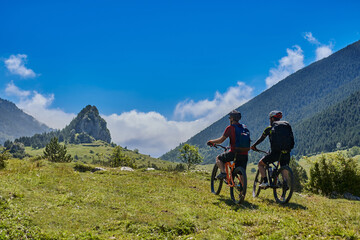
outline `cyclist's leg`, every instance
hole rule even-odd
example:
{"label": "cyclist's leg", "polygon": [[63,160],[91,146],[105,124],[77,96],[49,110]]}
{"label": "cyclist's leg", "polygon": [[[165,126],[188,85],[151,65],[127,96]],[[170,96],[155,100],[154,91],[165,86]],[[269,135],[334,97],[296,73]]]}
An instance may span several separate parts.
{"label": "cyclist's leg", "polygon": [[[244,155],[236,154],[235,164],[235,168],[240,167],[238,166],[242,167],[245,171],[246,173],[246,168],[248,160],[248,155]],[[244,180],[244,176],[241,175],[241,181],[242,183],[246,180]]]}
{"label": "cyclist's leg", "polygon": [[258,164],[259,171],[261,175],[262,178],[265,178],[266,176],[266,174],[265,167],[271,163],[275,161],[275,157],[276,153],[272,152],[269,153],[269,154],[260,159],[259,163]]}
{"label": "cyclist's leg", "polygon": [[225,175],[225,167],[224,163],[228,162],[233,161],[234,157],[234,153],[232,152],[225,152],[217,156],[216,162],[221,171],[222,177],[223,175],[224,173]]}
{"label": "cyclist's leg", "polygon": [[[281,168],[283,166],[288,166],[290,162],[290,152],[282,152],[280,158],[280,164]],[[282,171],[283,179],[287,181],[288,178],[289,180],[288,172],[286,171]]]}
{"label": "cyclist's leg", "polygon": [[262,158],[259,162],[258,167],[259,167],[259,171],[263,180],[264,184],[266,184],[268,179],[267,179],[265,167],[271,163],[272,163],[278,160],[280,156],[280,152],[272,151],[267,155]]}
{"label": "cyclist's leg", "polygon": [[237,154],[236,157],[235,164],[235,168],[239,166],[242,167],[245,171],[246,169],[246,168],[248,160],[248,155],[243,155]]}
{"label": "cyclist's leg", "polygon": [[262,157],[264,158],[261,158],[258,164],[258,168],[261,176],[261,179],[264,179],[266,176],[265,168],[266,164],[264,161],[266,156]]}
{"label": "cyclist's leg", "polygon": [[220,161],[220,156],[221,155],[217,156],[216,161],[216,163],[219,168],[221,172],[221,173],[225,173],[225,168],[224,163],[221,159]]}

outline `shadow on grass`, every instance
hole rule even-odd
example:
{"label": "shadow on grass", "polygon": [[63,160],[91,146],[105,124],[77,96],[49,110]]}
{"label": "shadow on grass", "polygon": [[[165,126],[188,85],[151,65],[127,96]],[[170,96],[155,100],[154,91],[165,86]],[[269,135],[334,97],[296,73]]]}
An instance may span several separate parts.
{"label": "shadow on grass", "polygon": [[266,201],[268,204],[277,205],[280,207],[286,208],[290,208],[296,210],[307,210],[307,207],[300,204],[295,203],[291,202],[289,202],[285,204],[280,204],[275,201],[276,200],[268,199],[263,199],[265,203]]}
{"label": "shadow on grass", "polygon": [[223,202],[229,206],[231,206],[233,210],[238,211],[240,209],[258,209],[258,205],[253,204],[245,200],[240,204],[236,204],[229,198],[221,196],[218,197],[219,201]]}

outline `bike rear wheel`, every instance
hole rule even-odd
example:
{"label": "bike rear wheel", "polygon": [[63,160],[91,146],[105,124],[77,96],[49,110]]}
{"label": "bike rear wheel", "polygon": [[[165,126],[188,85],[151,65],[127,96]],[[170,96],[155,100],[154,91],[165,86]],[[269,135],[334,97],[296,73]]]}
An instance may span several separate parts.
{"label": "bike rear wheel", "polygon": [[288,166],[282,166],[276,173],[276,175],[273,182],[274,186],[273,191],[276,202],[283,204],[288,203],[291,198],[293,193],[294,187],[294,178],[293,173],[290,167]]}
{"label": "bike rear wheel", "polygon": [[223,180],[220,180],[216,178],[218,174],[222,173],[221,172],[217,165],[215,164],[213,168],[212,174],[211,177],[211,192],[215,194],[216,195],[220,194],[222,188],[223,182]]}
{"label": "bike rear wheel", "polygon": [[232,177],[233,177],[234,187],[230,187],[230,195],[232,200],[235,204],[239,204],[243,202],[245,198],[247,187],[247,178],[245,170],[241,167],[237,167],[233,172]]}
{"label": "bike rear wheel", "polygon": [[257,170],[253,186],[253,196],[254,198],[259,196],[261,189],[259,186],[261,183],[261,175],[259,171],[260,170]]}

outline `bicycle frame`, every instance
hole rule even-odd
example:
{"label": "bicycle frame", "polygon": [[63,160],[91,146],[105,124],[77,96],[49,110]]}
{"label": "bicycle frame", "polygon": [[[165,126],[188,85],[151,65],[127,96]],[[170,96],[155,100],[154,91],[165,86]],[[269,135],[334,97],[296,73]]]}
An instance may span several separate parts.
{"label": "bicycle frame", "polygon": [[[217,175],[220,168],[216,162],[213,168],[211,182],[211,192],[217,195],[220,194],[221,189],[224,182],[230,187],[230,196],[232,200],[235,204],[241,204],[244,199],[246,194],[247,184],[247,179],[245,170],[241,167],[236,167],[235,163],[237,160],[237,153],[234,160],[229,162],[224,162],[224,168],[226,176],[225,179],[217,179]],[[229,149],[221,145],[210,145],[217,148],[220,147],[224,149],[225,152]]]}
{"label": "bicycle frame", "polygon": [[[226,175],[226,182],[229,187],[234,187],[235,185],[232,175],[233,171],[235,168],[235,161],[232,161],[233,162],[228,162],[224,163]],[[214,145],[215,148],[220,147],[224,149],[224,153],[228,148],[227,148],[221,145],[217,144]],[[236,159],[237,156],[235,154],[235,159],[233,160],[237,160]],[[242,179],[239,179],[241,183],[242,183]]]}
{"label": "bicycle frame", "polygon": [[227,177],[226,178],[226,182],[229,187],[234,187],[235,185],[233,180],[232,173],[235,167],[235,162],[226,162],[225,165],[225,169]]}
{"label": "bicycle frame", "polygon": [[[271,167],[269,163],[267,166],[266,164],[266,171],[267,173],[270,186],[272,188],[276,187],[277,182],[277,178],[272,177],[275,176],[279,168],[280,162],[281,161],[277,161],[277,164],[273,163],[270,163],[272,164],[274,168],[273,169],[272,176],[270,176],[269,167]],[[274,183],[273,181],[274,179]]]}
{"label": "bicycle frame", "polygon": [[[269,185],[264,188],[260,187],[262,180],[260,170],[257,171],[254,182],[253,187],[253,197],[258,197],[261,190],[264,190],[272,187],[273,191],[274,197],[277,203],[286,204],[291,198],[292,194],[294,190],[294,177],[291,169],[288,165],[280,166],[281,154],[279,159],[272,163],[265,165],[265,171],[267,178],[268,176]],[[273,171],[271,173],[269,169],[273,167]]]}

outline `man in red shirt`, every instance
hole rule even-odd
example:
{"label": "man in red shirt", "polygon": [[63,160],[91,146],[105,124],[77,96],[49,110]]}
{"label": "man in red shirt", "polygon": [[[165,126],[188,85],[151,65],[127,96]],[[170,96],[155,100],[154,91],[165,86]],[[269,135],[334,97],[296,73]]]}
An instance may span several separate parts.
{"label": "man in red shirt", "polygon": [[223,135],[219,138],[207,141],[207,144],[211,146],[215,144],[222,144],[229,136],[230,142],[230,150],[223,153],[217,156],[216,162],[221,172],[217,177],[218,179],[222,179],[226,178],[225,166],[224,163],[226,162],[233,161],[236,156],[235,167],[242,166],[246,171],[246,167],[248,159],[248,152],[250,148],[250,133],[244,124],[240,124],[239,121],[241,118],[241,113],[235,110],[233,110],[229,115],[230,124],[225,130]]}

